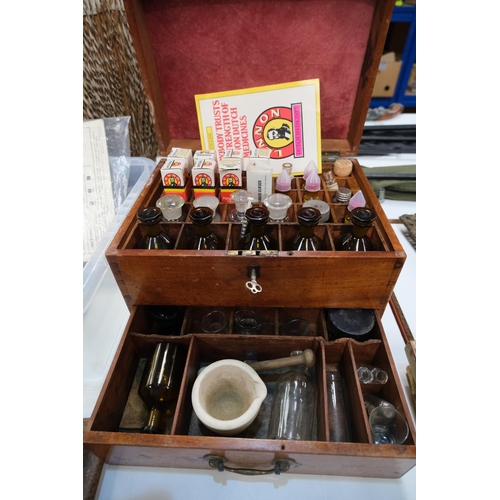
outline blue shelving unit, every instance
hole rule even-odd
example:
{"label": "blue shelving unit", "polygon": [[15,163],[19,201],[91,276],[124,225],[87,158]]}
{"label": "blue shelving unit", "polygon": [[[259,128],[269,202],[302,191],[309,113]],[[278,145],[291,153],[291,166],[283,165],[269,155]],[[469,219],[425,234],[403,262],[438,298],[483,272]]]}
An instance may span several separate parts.
{"label": "blue shelving unit", "polygon": [[383,98],[371,98],[370,108],[381,106],[387,107],[394,103],[400,103],[407,107],[416,107],[416,95],[406,95],[406,89],[413,65],[416,61],[416,6],[404,5],[406,6],[395,6],[393,12],[391,23],[404,22],[409,23],[409,29],[401,57],[402,65],[393,97]]}

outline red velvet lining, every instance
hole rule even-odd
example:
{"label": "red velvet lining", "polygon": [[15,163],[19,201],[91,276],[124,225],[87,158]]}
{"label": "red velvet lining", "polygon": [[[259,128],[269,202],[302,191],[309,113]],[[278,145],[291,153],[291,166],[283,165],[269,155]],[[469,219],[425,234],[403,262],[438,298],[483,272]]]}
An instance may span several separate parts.
{"label": "red velvet lining", "polygon": [[280,0],[276,1],[232,0],[205,1],[197,0],[144,0],[144,8],[172,138],[197,139],[199,134],[194,95],[316,78],[320,80],[322,138],[346,139],[374,10],[375,0]]}

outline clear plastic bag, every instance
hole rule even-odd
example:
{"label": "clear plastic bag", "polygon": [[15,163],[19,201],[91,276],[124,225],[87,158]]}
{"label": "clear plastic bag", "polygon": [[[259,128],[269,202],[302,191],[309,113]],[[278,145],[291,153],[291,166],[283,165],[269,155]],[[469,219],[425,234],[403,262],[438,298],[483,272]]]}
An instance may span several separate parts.
{"label": "clear plastic bag", "polygon": [[121,117],[103,118],[108,152],[113,192],[114,207],[116,212],[127,196],[127,189],[130,172],[130,139],[129,130],[130,116]]}

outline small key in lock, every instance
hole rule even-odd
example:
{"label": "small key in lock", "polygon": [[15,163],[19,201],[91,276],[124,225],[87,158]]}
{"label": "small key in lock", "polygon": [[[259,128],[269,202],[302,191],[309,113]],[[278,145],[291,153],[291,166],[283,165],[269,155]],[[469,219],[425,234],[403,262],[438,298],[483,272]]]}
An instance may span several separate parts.
{"label": "small key in lock", "polygon": [[254,294],[258,293],[262,291],[262,287],[261,285],[257,283],[256,278],[257,277],[255,268],[254,270],[253,268],[251,271],[250,281],[247,281],[245,285],[247,289],[248,289]]}
{"label": "small key in lock", "polygon": [[246,286],[251,292],[255,294],[261,292],[262,290],[262,286],[255,281],[256,280],[246,281]]}

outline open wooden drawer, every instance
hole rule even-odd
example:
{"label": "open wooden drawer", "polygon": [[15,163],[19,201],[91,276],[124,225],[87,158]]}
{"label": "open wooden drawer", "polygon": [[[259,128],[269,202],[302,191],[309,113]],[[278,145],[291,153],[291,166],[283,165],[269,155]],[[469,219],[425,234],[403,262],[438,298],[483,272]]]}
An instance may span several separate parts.
{"label": "open wooden drawer", "polygon": [[[187,307],[176,335],[159,335],[149,317],[147,306],[134,306],[124,334],[84,436],[85,446],[108,464],[203,469],[214,467],[246,474],[272,473],[277,472],[387,478],[399,478],[416,464],[415,431],[410,414],[387,343],[378,312],[374,311],[376,321],[369,340],[362,342],[346,339],[329,342],[324,309],[258,309],[264,323],[260,335],[242,335],[234,333],[234,313],[237,308],[224,308],[228,321],[228,334],[205,334],[200,331],[200,318],[211,308]],[[260,373],[269,390],[255,422],[237,437],[220,437],[199,423],[192,407],[191,392],[199,368],[220,359],[246,360],[249,352],[256,353],[258,361],[289,356],[292,351],[312,349],[316,356],[315,366],[311,369],[318,394],[313,441],[267,440],[270,407],[277,377],[284,369]],[[158,342],[171,342],[180,345],[185,355],[185,363],[179,396],[169,422],[167,434],[144,434],[139,431],[148,413],[137,398],[137,385],[144,362]],[[373,392],[393,404],[406,419],[411,430],[404,445],[379,445],[373,444],[362,396],[363,391]],[[351,442],[331,442],[327,373],[333,368],[339,369],[345,384],[346,409],[351,429]],[[360,384],[356,372],[357,365],[364,363],[376,365],[390,374],[386,385]],[[280,336],[280,329],[290,318],[299,316],[307,320],[310,327],[307,337]]]}
{"label": "open wooden drawer", "polygon": [[[374,245],[374,250],[367,252],[344,252],[336,250],[334,243],[338,237],[351,229],[353,225],[344,223],[347,205],[335,201],[336,190],[327,190],[324,180],[318,196],[331,207],[328,223],[319,223],[314,231],[323,242],[324,250],[316,252],[292,252],[288,242],[300,230],[295,213],[303,204],[303,178],[294,179],[290,196],[294,202],[289,209],[287,222],[268,223],[267,230],[278,241],[279,250],[270,252],[238,251],[238,242],[242,224],[228,222],[226,217],[235,206],[230,203],[220,203],[216,209],[221,221],[212,223],[213,230],[224,242],[224,247],[219,250],[190,250],[186,244],[195,230],[188,216],[193,207],[194,196],[184,204],[184,222],[162,222],[162,229],[177,242],[172,250],[142,250],[135,248],[147,229],[136,219],[137,211],[145,207],[154,206],[163,193],[159,163],[106,251],[106,258],[128,306],[137,305],[168,304],[181,306],[192,305],[219,305],[235,306],[246,303],[248,307],[301,307],[305,304],[311,307],[361,308],[383,310],[388,302],[405,261],[406,254],[358,162],[353,158],[353,172],[347,177],[337,177],[339,187],[349,187],[354,194],[361,190],[366,200],[366,205],[378,216],[368,234]],[[251,274],[251,269],[256,269],[258,282],[262,287],[262,293],[251,294],[245,285]],[[325,162],[322,169],[331,169],[332,165]]]}

